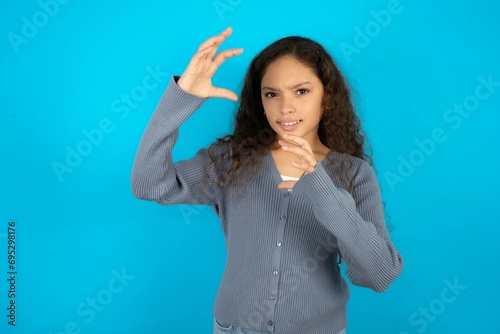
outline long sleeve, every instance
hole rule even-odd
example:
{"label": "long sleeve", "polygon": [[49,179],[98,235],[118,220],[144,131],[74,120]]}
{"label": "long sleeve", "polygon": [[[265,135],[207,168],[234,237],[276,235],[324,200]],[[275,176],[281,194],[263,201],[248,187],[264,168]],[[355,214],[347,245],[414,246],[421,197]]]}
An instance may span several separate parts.
{"label": "long sleeve", "polygon": [[[173,75],[154,112],[141,139],[132,168],[131,185],[133,194],[138,198],[157,202],[164,205],[180,203],[199,204],[208,204],[217,212],[216,202],[217,186],[206,177],[205,169],[210,161],[206,148],[200,149],[193,158],[174,163],[172,157],[172,149],[178,137],[178,129],[183,122],[207,100],[191,94],[181,89],[176,82],[179,77]],[[206,168],[207,173],[211,176],[214,168]]]}
{"label": "long sleeve", "polygon": [[315,216],[337,239],[340,252],[347,265],[347,274],[351,282],[356,285],[370,288],[378,292],[384,291],[401,272],[403,267],[403,258],[390,240],[385,223],[380,190],[376,176],[371,167],[366,161],[361,160],[359,168],[355,176],[355,184],[352,197],[346,190],[336,187],[321,163],[318,163],[314,171],[303,176],[294,186],[292,191],[308,198],[312,204]]}

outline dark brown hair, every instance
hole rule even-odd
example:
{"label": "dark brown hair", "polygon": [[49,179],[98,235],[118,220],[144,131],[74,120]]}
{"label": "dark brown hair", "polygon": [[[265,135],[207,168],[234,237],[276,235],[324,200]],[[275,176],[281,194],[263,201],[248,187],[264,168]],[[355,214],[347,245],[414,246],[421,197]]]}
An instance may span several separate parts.
{"label": "dark brown hair", "polygon": [[[353,188],[353,179],[349,177],[348,170],[352,164],[352,156],[365,160],[373,167],[372,156],[364,152],[365,136],[360,121],[355,112],[347,82],[329,53],[317,42],[308,38],[297,36],[289,36],[278,40],[269,45],[256,55],[250,64],[243,82],[239,106],[235,115],[233,134],[228,134],[217,139],[216,144],[225,146],[225,153],[217,160],[212,152],[208,150],[209,157],[216,166],[215,170],[220,172],[225,155],[232,151],[230,166],[224,169],[224,177],[218,176],[218,183],[221,188],[235,184],[240,177],[256,176],[264,156],[275,142],[276,134],[265,117],[261,94],[261,81],[269,64],[283,56],[292,56],[304,65],[312,69],[323,85],[324,93],[322,104],[324,112],[319,124],[318,135],[321,142],[332,150],[339,153],[346,153],[337,155],[340,159],[339,177],[346,190],[352,194]],[[329,163],[326,168],[334,163],[329,154]],[[243,180],[239,185],[244,188]],[[255,168],[251,173],[248,168]]]}

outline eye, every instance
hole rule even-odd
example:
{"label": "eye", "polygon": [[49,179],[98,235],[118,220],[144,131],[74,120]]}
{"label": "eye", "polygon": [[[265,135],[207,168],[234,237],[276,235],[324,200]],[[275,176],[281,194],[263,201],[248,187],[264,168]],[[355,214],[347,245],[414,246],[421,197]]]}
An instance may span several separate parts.
{"label": "eye", "polygon": [[305,92],[301,94],[298,95],[302,95],[306,93],[306,92],[310,92],[306,89],[298,89],[297,92]]}
{"label": "eye", "polygon": [[[275,97],[276,95],[276,93],[270,92],[268,93],[267,94],[266,92],[265,97],[270,98],[271,97]],[[269,94],[274,94],[274,96],[269,96]]]}

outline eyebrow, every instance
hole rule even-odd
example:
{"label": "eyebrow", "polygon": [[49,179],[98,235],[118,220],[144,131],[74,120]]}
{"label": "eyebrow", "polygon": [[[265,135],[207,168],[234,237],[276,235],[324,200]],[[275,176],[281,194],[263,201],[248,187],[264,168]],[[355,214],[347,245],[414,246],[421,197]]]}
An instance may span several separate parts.
{"label": "eyebrow", "polygon": [[[303,82],[301,82],[292,86],[288,87],[289,89],[293,89],[306,84],[311,84],[311,82],[307,81]],[[268,86],[264,86],[263,85],[262,90],[272,90],[277,91],[279,90]]]}

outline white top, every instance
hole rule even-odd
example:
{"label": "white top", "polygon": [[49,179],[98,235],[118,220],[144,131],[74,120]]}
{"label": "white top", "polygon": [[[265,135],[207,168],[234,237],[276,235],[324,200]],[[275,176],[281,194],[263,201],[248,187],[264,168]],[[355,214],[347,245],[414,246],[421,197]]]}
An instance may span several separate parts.
{"label": "white top", "polygon": [[[295,180],[295,181],[299,179],[299,177],[295,177],[284,175],[282,175],[280,174],[282,178],[284,181],[289,180]],[[290,191],[293,189],[288,189],[286,190]]]}
{"label": "white top", "polygon": [[287,180],[298,180],[299,178],[300,177],[295,177],[283,175],[281,175],[281,176],[284,181]]}

